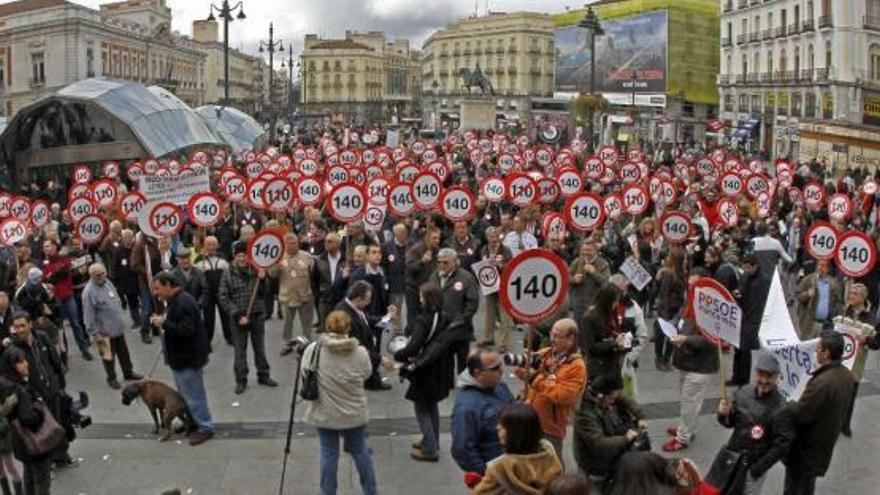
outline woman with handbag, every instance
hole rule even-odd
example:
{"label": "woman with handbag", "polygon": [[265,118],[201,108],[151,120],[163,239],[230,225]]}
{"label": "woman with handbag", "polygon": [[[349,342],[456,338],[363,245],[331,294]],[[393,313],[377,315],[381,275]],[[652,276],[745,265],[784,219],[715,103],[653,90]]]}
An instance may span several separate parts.
{"label": "woman with handbag", "polygon": [[359,474],[363,494],[372,495],[378,493],[374,467],[366,442],[366,425],[368,421],[368,409],[364,382],[372,373],[372,364],[367,350],[354,338],[349,336],[351,325],[351,318],[344,311],[333,311],[326,318],[324,332],[320,334],[319,339],[307,347],[301,360],[301,370],[303,378],[303,398],[308,401],[305,420],[317,428],[320,447],[320,495],[335,495],[337,488],[337,473],[339,457],[339,441],[340,435],[345,443],[344,450],[351,454]]}
{"label": "woman with handbag", "polygon": [[15,396],[16,405],[7,416],[10,424],[12,449],[15,457],[24,465],[24,495],[50,495],[51,475],[51,460],[53,452],[65,438],[65,431],[57,422],[31,386],[28,380],[28,363],[25,353],[16,347],[9,347],[0,358],[0,397]]}
{"label": "woman with handbag", "polygon": [[411,327],[411,334],[408,344],[394,354],[395,360],[406,364],[401,369],[401,377],[409,380],[411,385],[404,396],[414,404],[416,418],[422,434],[422,440],[414,443],[411,457],[418,461],[436,462],[439,458],[439,402],[446,398],[455,385],[455,371],[453,353],[448,352],[456,335],[447,330],[449,318],[443,312],[443,293],[438,286],[428,283],[420,286],[420,299],[422,310]]}

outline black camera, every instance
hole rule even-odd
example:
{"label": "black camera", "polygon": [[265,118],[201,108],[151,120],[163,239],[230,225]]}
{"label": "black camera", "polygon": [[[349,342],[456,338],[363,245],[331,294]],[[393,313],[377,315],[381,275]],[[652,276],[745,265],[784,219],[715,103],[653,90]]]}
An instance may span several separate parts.
{"label": "black camera", "polygon": [[288,346],[292,349],[301,357],[310,343],[311,343],[308,339],[302,336],[298,336],[288,342]]}
{"label": "black camera", "polygon": [[92,417],[81,413],[89,406],[89,395],[84,391],[80,391],[77,398],[70,398],[70,411],[69,422],[73,427],[83,429],[89,427],[92,423]]}
{"label": "black camera", "polygon": [[649,436],[647,431],[640,431],[638,435],[634,441],[630,443],[629,450],[632,451],[651,451],[651,444]]}
{"label": "black camera", "polygon": [[529,367],[536,369],[540,367],[541,359],[539,355],[534,353],[528,355],[524,354],[505,353],[503,356],[503,361],[506,366],[517,367]]}

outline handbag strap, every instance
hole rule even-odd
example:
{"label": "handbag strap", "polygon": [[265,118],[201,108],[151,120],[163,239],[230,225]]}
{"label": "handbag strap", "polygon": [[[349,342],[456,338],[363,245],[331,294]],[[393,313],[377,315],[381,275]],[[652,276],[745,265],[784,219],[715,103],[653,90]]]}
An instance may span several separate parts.
{"label": "handbag strap", "polygon": [[320,341],[316,344],[316,348],[311,357],[310,362],[310,370],[317,371],[319,366],[320,360],[320,355],[322,343]]}

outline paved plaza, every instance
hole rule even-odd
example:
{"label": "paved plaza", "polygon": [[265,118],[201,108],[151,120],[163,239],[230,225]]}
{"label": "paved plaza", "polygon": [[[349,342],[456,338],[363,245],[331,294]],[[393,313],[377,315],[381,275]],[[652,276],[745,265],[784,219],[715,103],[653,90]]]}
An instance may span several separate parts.
{"label": "paved plaza", "polygon": [[[294,356],[279,357],[280,320],[267,321],[267,345],[273,376],[282,386],[272,389],[257,385],[253,374],[246,392],[239,397],[233,394],[232,349],[221,341],[219,329],[206,375],[210,404],[217,426],[217,437],[203,446],[191,447],[177,436],[162,444],[151,434],[152,424],[145,407],[139,402],[127,407],[121,405],[119,393],[106,386],[103,369],[98,362],[85,363],[74,353],[68,383],[69,391],[87,390],[93,401],[88,411],[95,421],[72,446],[72,454],[83,459],[80,467],[58,472],[53,483],[53,493],[79,495],[156,495],[175,487],[185,494],[278,494],[295,366]],[[410,443],[418,431],[410,403],[403,398],[407,384],[400,384],[395,373],[391,378],[394,389],[386,392],[369,392],[370,438],[381,493],[432,495],[465,493],[461,473],[450,456],[449,416],[453,402],[452,396],[441,404],[442,430],[440,463],[418,463],[409,459]],[[880,475],[875,468],[880,440],[880,376],[877,355],[872,355],[853,420],[854,437],[839,439],[829,474],[819,481],[817,494],[875,495],[880,492]],[[645,349],[639,374],[639,400],[648,414],[652,443],[656,452],[665,440],[665,428],[674,424],[678,409],[678,373],[662,373],[654,370],[652,349]],[[299,421],[306,406],[298,405],[284,494],[318,494],[318,442],[313,428]],[[694,445],[682,452],[705,470],[729,433],[714,422],[715,400],[706,400]],[[158,357],[159,344],[143,345],[136,330],[127,336],[137,370],[146,374]],[[360,494],[356,470],[348,457],[342,456],[339,470],[341,494]],[[764,494],[781,494],[783,469],[778,465],[771,470]],[[161,361],[152,377],[171,383],[169,370]],[[565,461],[569,469],[574,467],[569,438],[566,442]],[[517,391],[521,386],[508,374],[508,382]],[[718,397],[717,386],[711,396]]]}

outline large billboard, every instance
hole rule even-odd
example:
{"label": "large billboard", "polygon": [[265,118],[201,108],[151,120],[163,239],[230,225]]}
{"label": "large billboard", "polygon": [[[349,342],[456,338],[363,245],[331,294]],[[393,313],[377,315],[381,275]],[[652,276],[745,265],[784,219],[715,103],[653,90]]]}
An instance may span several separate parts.
{"label": "large billboard", "polygon": [[[635,92],[665,93],[667,89],[667,36],[668,28],[667,11],[662,10],[639,15],[602,21],[604,35],[596,37],[596,91],[613,93],[628,93],[633,91],[633,73],[635,73]],[[587,30],[574,25],[556,28],[555,43],[557,55],[556,84],[557,91],[564,92],[588,91],[591,65],[593,58],[590,49],[590,42]]]}

